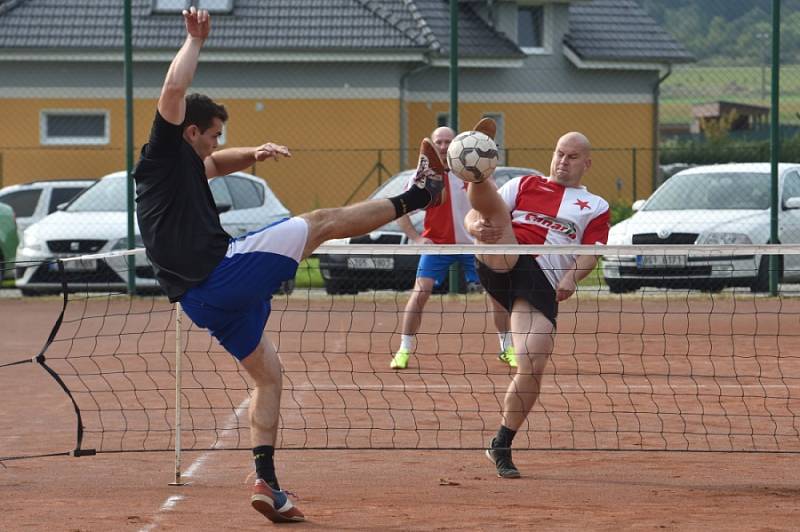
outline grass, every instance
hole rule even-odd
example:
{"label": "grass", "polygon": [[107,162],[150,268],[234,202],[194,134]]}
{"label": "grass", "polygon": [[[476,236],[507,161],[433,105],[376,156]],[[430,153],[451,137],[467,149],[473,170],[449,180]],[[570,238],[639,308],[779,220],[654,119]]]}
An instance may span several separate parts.
{"label": "grass", "polygon": [[295,284],[296,288],[321,288],[324,286],[322,277],[319,268],[319,260],[316,258],[310,258],[300,262],[295,279]]}
{"label": "grass", "polygon": [[[691,105],[721,100],[770,107],[771,69],[765,69],[766,80],[765,92],[762,92],[762,70],[760,66],[734,67],[685,66],[674,70],[661,87],[661,97],[660,120],[665,123],[687,123],[692,120]],[[780,108],[781,121],[787,123],[798,123],[798,117],[795,113],[800,112],[800,65],[784,65],[781,69],[780,95],[781,99]]]}

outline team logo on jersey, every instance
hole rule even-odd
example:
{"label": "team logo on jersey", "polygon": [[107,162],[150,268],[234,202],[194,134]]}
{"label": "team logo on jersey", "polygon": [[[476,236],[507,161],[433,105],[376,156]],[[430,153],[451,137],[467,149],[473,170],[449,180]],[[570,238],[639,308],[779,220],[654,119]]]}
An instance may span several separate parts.
{"label": "team logo on jersey", "polygon": [[591,208],[588,201],[584,201],[580,199],[577,199],[575,203],[573,204],[579,207],[581,211],[585,208],[587,209]]}
{"label": "team logo on jersey", "polygon": [[577,230],[574,223],[567,221],[560,220],[556,218],[537,213],[528,212],[523,214],[515,216],[513,221],[527,224],[536,225],[545,228],[550,231],[554,231],[560,233],[569,238],[574,240],[577,235]]}

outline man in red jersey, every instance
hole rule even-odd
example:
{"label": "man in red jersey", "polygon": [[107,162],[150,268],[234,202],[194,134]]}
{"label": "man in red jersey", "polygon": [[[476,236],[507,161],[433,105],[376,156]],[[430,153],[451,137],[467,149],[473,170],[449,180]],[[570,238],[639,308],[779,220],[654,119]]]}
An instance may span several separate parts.
{"label": "man in red jersey", "polygon": [[[453,255],[423,254],[420,258],[413,290],[405,308],[402,322],[401,343],[390,364],[391,369],[406,369],[410,356],[414,349],[414,338],[420,327],[424,308],[435,286],[441,285],[453,263],[459,262],[464,270],[468,293],[481,290],[474,263],[474,255]],[[470,208],[465,184],[449,171],[444,180],[444,191],[440,203],[427,209],[425,215],[422,235],[415,229],[407,215],[398,218],[397,222],[412,244],[472,244],[473,240],[464,227],[463,221]],[[510,365],[516,366],[513,347],[510,343],[508,312],[489,296],[494,321],[500,340],[500,359]],[[449,127],[439,127],[431,133],[430,138],[443,161],[447,161],[447,150],[456,133]]]}
{"label": "man in red jersey", "polygon": [[[543,373],[554,346],[558,303],[570,297],[576,290],[578,282],[594,269],[599,257],[587,255],[477,255],[479,276],[486,291],[511,313],[511,328],[518,366],[517,371],[505,394],[501,424],[486,453],[495,465],[499,477],[517,478],[521,475],[511,460],[511,446],[514,437],[538,398]],[[606,200],[589,192],[580,182],[591,166],[591,145],[585,135],[571,131],[560,138],[553,153],[549,177],[531,175],[512,179],[498,190],[488,181],[469,184],[468,195],[473,209],[466,217],[465,224],[478,243],[499,244],[605,244],[608,236],[609,222],[609,206]],[[493,125],[482,120],[475,129],[493,131]]]}

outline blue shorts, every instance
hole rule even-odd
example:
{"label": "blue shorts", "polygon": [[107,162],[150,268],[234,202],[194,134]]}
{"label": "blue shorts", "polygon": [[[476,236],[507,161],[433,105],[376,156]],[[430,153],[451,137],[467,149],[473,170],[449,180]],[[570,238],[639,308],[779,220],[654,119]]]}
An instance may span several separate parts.
{"label": "blue shorts", "polygon": [[260,341],[271,310],[271,297],[284,281],[294,278],[307,240],[308,226],[305,220],[296,217],[282,220],[259,230],[230,240],[227,254],[204,282],[186,292],[180,302],[184,311],[196,325],[208,329],[224,348],[240,361],[255,350]]}
{"label": "blue shorts", "polygon": [[434,279],[435,285],[438,286],[442,284],[451,264],[456,262],[460,262],[464,271],[467,283],[475,283],[479,282],[475,268],[474,255],[421,255],[417,270],[416,276]]}

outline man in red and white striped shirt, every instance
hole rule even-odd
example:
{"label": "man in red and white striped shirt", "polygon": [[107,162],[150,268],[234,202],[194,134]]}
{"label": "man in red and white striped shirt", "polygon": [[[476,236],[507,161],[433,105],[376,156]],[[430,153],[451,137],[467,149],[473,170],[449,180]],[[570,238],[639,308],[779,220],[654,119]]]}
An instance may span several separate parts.
{"label": "man in red and white striped shirt", "polygon": [[[511,313],[511,328],[518,366],[517,371],[505,394],[501,425],[486,454],[495,464],[499,477],[516,478],[521,475],[511,460],[511,446],[514,437],[538,398],[543,373],[553,348],[558,302],[565,300],[576,291],[577,283],[594,269],[598,257],[585,255],[477,255],[479,276],[486,291]],[[559,139],[552,157],[549,177],[530,175],[512,179],[498,191],[489,181],[469,184],[468,194],[473,210],[466,216],[465,225],[478,243],[503,244],[606,244],[609,226],[609,205],[604,199],[589,192],[580,182],[591,166],[591,145],[582,133],[570,132]],[[482,121],[476,127],[477,131],[494,132],[493,124]]]}
{"label": "man in red and white striped shirt", "polygon": [[[447,255],[423,254],[420,258],[414,287],[403,314],[400,346],[390,362],[391,369],[406,369],[411,355],[414,350],[414,340],[422,321],[422,313],[435,287],[441,285],[453,263],[459,262],[464,270],[468,293],[481,288],[472,255]],[[473,240],[464,227],[464,219],[470,208],[465,183],[449,172],[444,177],[444,189],[440,203],[426,209],[422,233],[417,232],[407,215],[398,218],[397,222],[410,241],[416,244],[472,244]],[[493,318],[500,340],[500,359],[516,366],[513,349],[509,342],[508,312],[490,297]],[[456,133],[449,127],[439,127],[432,132],[430,139],[445,162],[448,148]]]}

